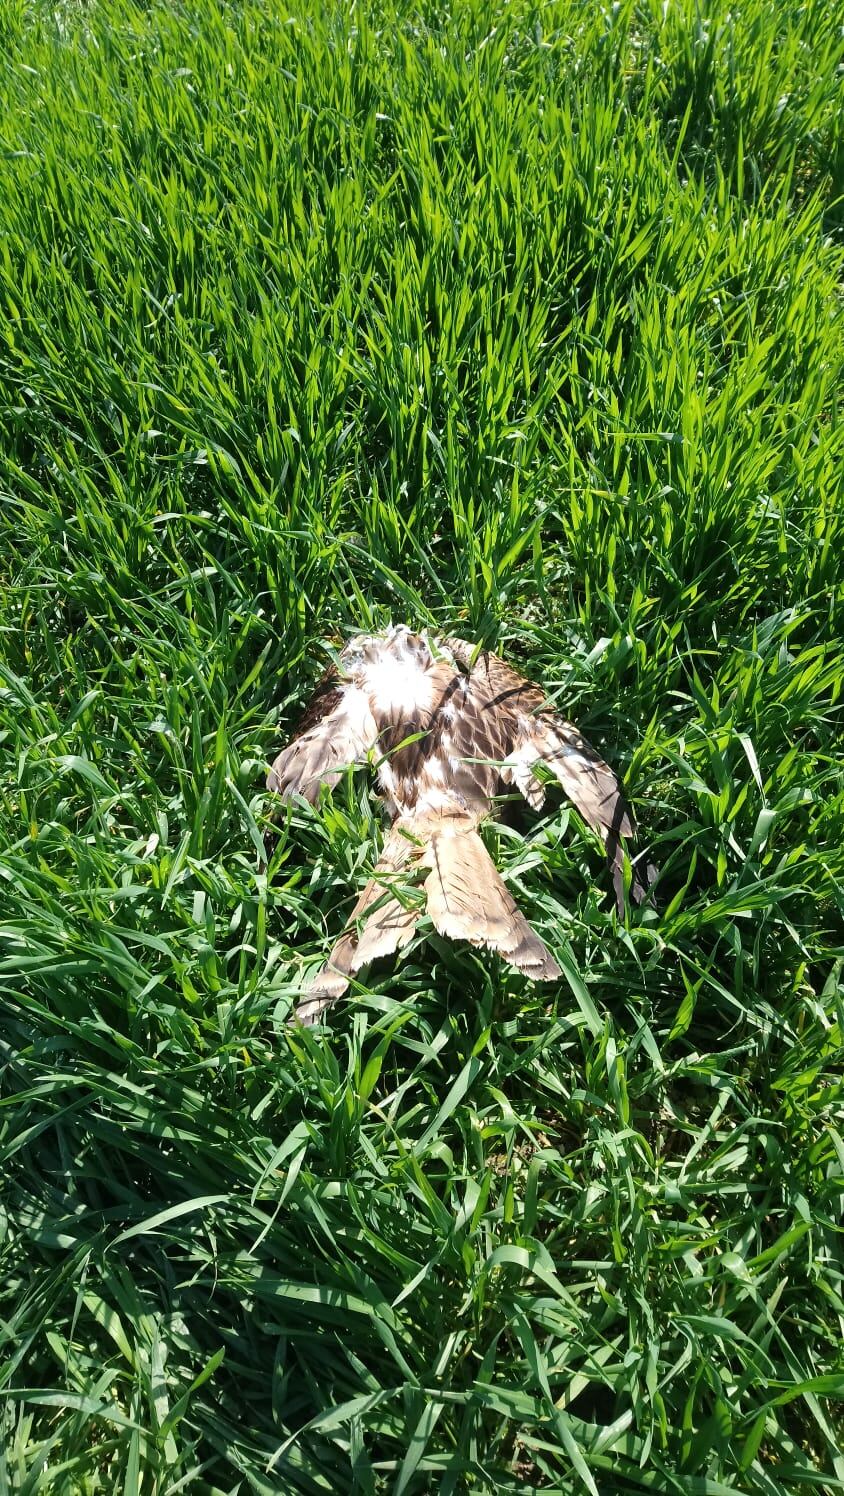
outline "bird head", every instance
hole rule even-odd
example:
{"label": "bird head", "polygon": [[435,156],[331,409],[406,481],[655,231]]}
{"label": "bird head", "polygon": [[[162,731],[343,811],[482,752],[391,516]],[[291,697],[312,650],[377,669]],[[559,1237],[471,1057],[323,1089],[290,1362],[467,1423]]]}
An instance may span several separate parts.
{"label": "bird head", "polygon": [[372,666],[387,659],[403,664],[410,668],[427,669],[434,659],[427,639],[423,634],[413,633],[406,625],[392,625],[382,633],[373,635],[359,634],[350,639],[341,652],[339,658],[345,673],[350,679],[357,679]]}

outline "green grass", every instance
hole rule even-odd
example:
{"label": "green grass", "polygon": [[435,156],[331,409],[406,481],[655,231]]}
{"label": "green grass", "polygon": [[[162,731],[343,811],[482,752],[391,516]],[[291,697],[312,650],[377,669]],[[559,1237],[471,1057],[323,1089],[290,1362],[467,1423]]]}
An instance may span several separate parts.
{"label": "green grass", "polygon": [[[844,774],[841,755],[844,670],[844,307],[844,42],[837,0],[659,0],[347,4],[1,0],[0,44],[0,1493],[651,1492],[696,1496],[844,1491],[844,1082]],[[498,647],[554,693],[626,778],[650,855],[663,871],[654,905],[616,920],[598,847],[555,796],[542,818],[490,831],[501,866],[566,972],[559,988],[536,988],[490,958],[423,933],[404,961],[376,966],[323,1033],[284,1026],[302,979],[324,956],[377,852],[380,816],[363,778],[284,818],[269,869],[258,868],[269,808],[262,777],[340,634],[391,619],[455,629]]]}

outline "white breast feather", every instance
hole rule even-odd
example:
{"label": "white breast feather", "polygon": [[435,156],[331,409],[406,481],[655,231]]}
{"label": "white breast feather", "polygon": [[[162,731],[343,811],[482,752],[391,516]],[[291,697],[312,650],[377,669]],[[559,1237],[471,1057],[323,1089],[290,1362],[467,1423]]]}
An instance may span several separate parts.
{"label": "white breast feather", "polygon": [[465,804],[463,797],[459,795],[453,790],[446,790],[439,786],[428,783],[420,794],[414,807],[416,814],[423,814],[443,812],[453,814],[456,804]]}
{"label": "white breast feather", "polygon": [[342,703],[343,713],[334,729],[335,737],[339,737],[346,732],[350,747],[349,761],[364,759],[371,744],[377,736],[377,730],[370,708],[370,701],[367,693],[354,686],[348,686],[345,691]]}
{"label": "white breast feather", "polygon": [[414,660],[407,658],[399,659],[394,654],[385,652],[378,660],[368,665],[365,677],[365,686],[376,715],[398,716],[429,712],[433,706],[433,685],[430,674]]}

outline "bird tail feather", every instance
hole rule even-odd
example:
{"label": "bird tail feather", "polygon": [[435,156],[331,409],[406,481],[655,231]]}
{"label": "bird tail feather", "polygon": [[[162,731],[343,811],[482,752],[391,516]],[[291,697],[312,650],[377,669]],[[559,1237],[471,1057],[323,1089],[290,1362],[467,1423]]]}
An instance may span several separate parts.
{"label": "bird tail feather", "polygon": [[374,959],[396,952],[408,943],[424,911],[420,903],[404,903],[390,889],[389,877],[412,863],[429,869],[424,884],[427,911],[438,933],[452,939],[464,939],[477,946],[486,946],[535,980],[554,980],[562,974],[553,956],[525,918],[503,882],[477,830],[473,817],[446,815],[410,818],[396,823],[386,841],[384,851],[350,917],[349,923],[295,1010],[296,1021],[312,1025],[345,992],[354,973]]}
{"label": "bird tail feather", "polygon": [[430,869],[425,884],[428,912],[438,933],[453,939],[465,939],[475,946],[482,945],[495,951],[511,965],[522,970],[534,980],[553,980],[561,975],[559,967],[544,943],[529,924],[506,887],[474,824],[470,820],[443,819],[430,835],[424,858]]}

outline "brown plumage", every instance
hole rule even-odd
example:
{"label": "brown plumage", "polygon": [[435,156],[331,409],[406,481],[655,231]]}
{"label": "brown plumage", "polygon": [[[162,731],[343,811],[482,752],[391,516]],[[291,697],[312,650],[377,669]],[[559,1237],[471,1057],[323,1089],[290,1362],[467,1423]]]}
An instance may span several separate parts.
{"label": "brown plumage", "polygon": [[[344,931],[295,1012],[300,1022],[311,1023],[347,989],[350,977],[368,962],[403,948],[425,911],[440,934],[490,948],[534,979],[551,980],[561,975],[554,958],[523,916],[503,882],[476,828],[491,813],[502,784],[515,786],[536,810],[544,803],[544,789],[533,770],[539,761],[552,770],[588,825],[602,837],[612,866],[618,906],[622,907],[623,838],[634,835],[633,820],[615,774],[573,726],[555,714],[540,690],[499,658],[456,638],[438,640],[395,627],[382,635],[354,637],[320,683],[294,739],[275,759],[266,784],[286,798],[296,793],[315,803],[321,784],[336,784],[347,764],[377,763],[379,789],[392,821],[383,851]],[[646,888],[634,874],[632,896],[642,898]],[[410,886],[409,876],[425,872],[421,886]]]}

